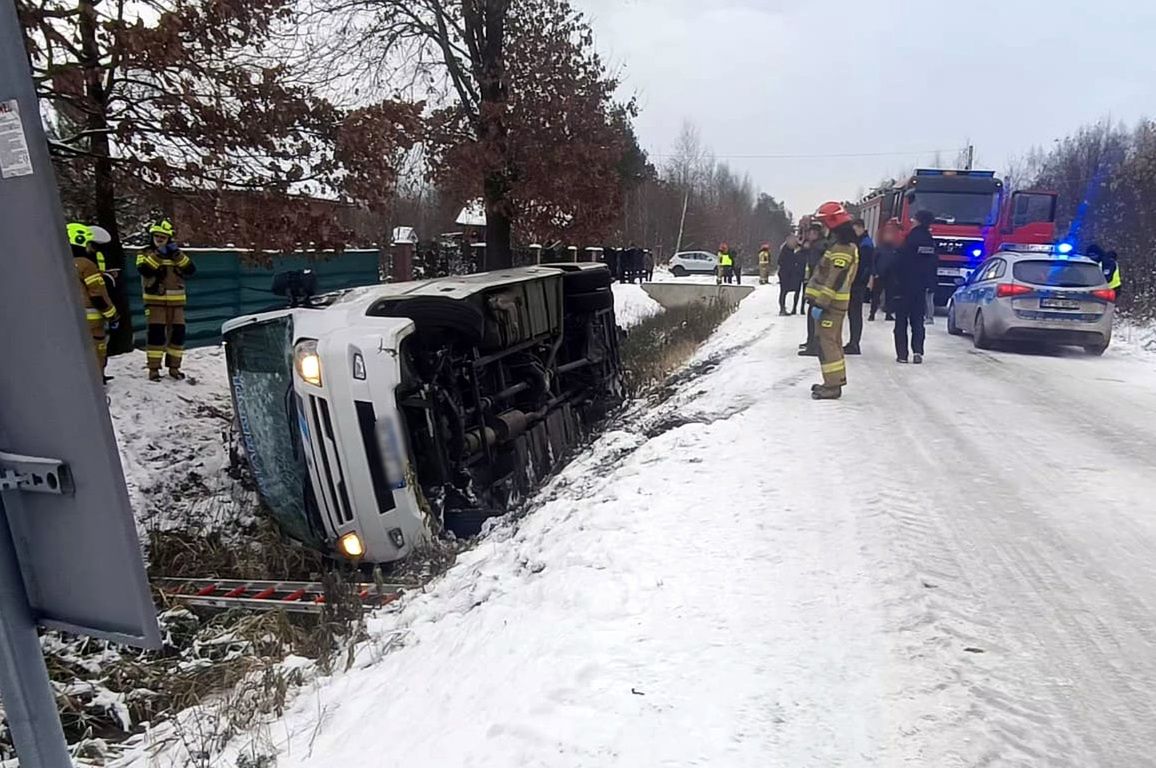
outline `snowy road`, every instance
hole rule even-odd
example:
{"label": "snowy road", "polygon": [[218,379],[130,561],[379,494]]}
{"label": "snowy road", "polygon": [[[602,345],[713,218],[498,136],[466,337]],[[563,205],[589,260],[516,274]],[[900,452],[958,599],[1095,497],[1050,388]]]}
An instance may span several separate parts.
{"label": "snowy road", "polygon": [[863,358],[852,358],[844,400],[817,404],[808,398],[818,362],[795,356],[804,320],[778,317],[773,287],[758,290],[703,349],[693,372],[672,398],[607,436],[549,487],[541,510],[484,541],[428,593],[373,621],[376,637],[401,639],[402,647],[382,656],[379,643],[362,650],[356,668],[300,696],[282,720],[262,730],[259,742],[279,752],[279,768],[344,765],[429,767],[590,766],[1141,766],[1156,760],[1156,356],[1112,350],[1103,359],[979,352],[935,326],[924,367],[895,365],[887,324],[868,324]]}

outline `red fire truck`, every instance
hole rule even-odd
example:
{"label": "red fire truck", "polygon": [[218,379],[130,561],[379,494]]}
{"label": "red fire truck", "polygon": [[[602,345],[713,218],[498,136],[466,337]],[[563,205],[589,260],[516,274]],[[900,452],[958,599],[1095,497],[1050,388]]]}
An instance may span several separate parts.
{"label": "red fire truck", "polygon": [[1049,244],[1055,241],[1056,193],[1027,190],[1005,194],[1003,183],[992,171],[919,169],[909,180],[899,186],[875,190],[860,202],[860,214],[866,223],[868,232],[877,240],[882,225],[892,218],[899,220],[905,236],[913,225],[913,215],[920,210],[929,210],[936,215],[931,231],[937,242],[939,259],[936,304],[942,306],[946,304],[966,270],[977,266],[985,257],[1007,244]]}

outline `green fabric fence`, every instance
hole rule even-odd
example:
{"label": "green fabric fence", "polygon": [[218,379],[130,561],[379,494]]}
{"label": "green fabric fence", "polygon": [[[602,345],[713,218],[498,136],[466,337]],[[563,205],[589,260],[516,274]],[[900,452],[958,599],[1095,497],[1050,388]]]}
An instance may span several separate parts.
{"label": "green fabric fence", "polygon": [[[312,260],[304,254],[276,257],[268,268],[243,264],[244,251],[229,249],[190,249],[185,250],[197,267],[196,274],[186,282],[188,301],[186,308],[187,338],[186,348],[209,346],[220,343],[222,322],[238,316],[286,306],[284,298],[271,294],[272,276],[279,271],[309,268],[317,275],[319,293],[379,283],[380,252],[376,250],[350,250],[323,260]],[[141,281],[135,267],[136,252],[128,251],[126,255],[127,267],[122,277],[127,283],[133,317],[134,339],[137,347],[145,345],[146,323],[141,294]]]}

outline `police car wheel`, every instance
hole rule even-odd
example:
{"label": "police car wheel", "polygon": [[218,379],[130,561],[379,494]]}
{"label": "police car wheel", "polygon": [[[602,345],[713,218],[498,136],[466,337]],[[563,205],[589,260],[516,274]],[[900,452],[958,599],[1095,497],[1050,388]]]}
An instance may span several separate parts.
{"label": "police car wheel", "polygon": [[982,350],[989,350],[993,348],[994,344],[987,332],[985,326],[982,312],[977,312],[973,335],[973,342],[975,347]]}
{"label": "police car wheel", "polygon": [[949,300],[947,307],[947,330],[950,335],[959,336],[963,334],[962,329],[957,324],[955,316],[955,309],[954,302]]}

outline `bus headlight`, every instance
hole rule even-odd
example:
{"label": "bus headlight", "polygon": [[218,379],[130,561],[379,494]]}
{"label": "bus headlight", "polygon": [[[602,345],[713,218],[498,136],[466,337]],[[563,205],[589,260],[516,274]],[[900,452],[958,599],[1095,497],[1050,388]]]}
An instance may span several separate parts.
{"label": "bus headlight", "polygon": [[338,546],[341,552],[348,558],[355,560],[361,558],[364,554],[364,545],[357,533],[351,532],[341,537],[338,542]]}
{"label": "bus headlight", "polygon": [[300,341],[295,345],[294,352],[295,366],[299,376],[306,382],[318,387],[322,385],[321,363],[317,350],[317,340],[306,339]]}

